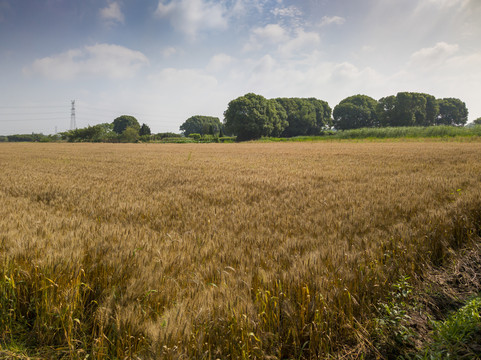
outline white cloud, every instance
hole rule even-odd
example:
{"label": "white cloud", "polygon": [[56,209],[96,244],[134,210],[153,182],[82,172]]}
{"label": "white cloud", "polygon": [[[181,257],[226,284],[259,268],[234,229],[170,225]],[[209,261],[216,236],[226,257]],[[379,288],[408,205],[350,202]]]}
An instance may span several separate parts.
{"label": "white cloud", "polygon": [[104,8],[100,9],[100,14],[101,18],[105,20],[107,25],[111,26],[115,24],[116,23],[121,23],[123,24],[125,20],[124,14],[122,12],[118,3],[118,2],[113,1],[115,2],[109,2],[108,6]]}
{"label": "white cloud", "polygon": [[345,18],[338,16],[330,16],[332,17],[327,16],[323,16],[319,25],[320,26],[327,26],[332,24],[337,25],[341,25],[345,23]]}
{"label": "white cloud", "polygon": [[424,0],[425,6],[431,4],[437,6],[441,8],[464,7],[469,4],[470,0]]}
{"label": "white cloud", "polygon": [[295,6],[287,6],[289,7],[275,8],[271,11],[275,16],[284,17],[297,17],[302,15],[302,12]]}
{"label": "white cloud", "polygon": [[424,48],[412,54],[410,63],[414,65],[423,66],[433,66],[433,65],[444,61],[451,56],[458,52],[459,48],[458,44],[450,44],[443,42],[438,42],[434,47]]}
{"label": "white cloud", "polygon": [[269,24],[264,27],[260,28],[256,28],[252,30],[252,34],[258,39],[262,41],[266,41],[272,43],[278,43],[286,39],[286,32],[280,25],[276,24]]}
{"label": "white cloud", "polygon": [[176,123],[175,126],[162,131],[177,131],[183,121],[193,115],[199,114],[217,116],[221,115],[228,100],[228,96],[220,90],[220,86],[218,81],[215,76],[209,75],[204,69],[176,68],[166,68],[158,72],[149,76],[141,95],[143,101],[152,103],[161,108],[160,119],[155,119],[155,121],[165,122],[164,126],[172,122]]}
{"label": "white cloud", "polygon": [[312,32],[306,32],[301,29],[296,32],[295,36],[288,41],[282,44],[279,48],[279,53],[284,56],[289,57],[301,55],[312,52],[320,43],[320,37],[318,33]]}
{"label": "white cloud", "polygon": [[241,16],[245,15],[251,11],[249,10],[254,10],[258,13],[264,13],[266,5],[270,0],[235,0],[234,4],[230,7],[230,14],[236,16]]}
{"label": "white cloud", "polygon": [[251,51],[262,50],[266,51],[274,46],[279,55],[286,57],[290,57],[300,55],[304,55],[305,52],[311,52],[320,44],[320,35],[314,32],[307,32],[300,28],[293,30],[290,35],[285,28],[278,24],[269,24],[263,27],[254,28],[251,32],[248,43],[244,45],[243,51]]}
{"label": "white cloud", "polygon": [[161,0],[158,5],[155,15],[161,18],[167,18],[175,29],[193,38],[197,35],[199,31],[206,30],[214,30],[225,29],[227,26],[227,18],[225,8],[220,4],[214,2],[203,0],[172,0],[167,3]]}
{"label": "white cloud", "polygon": [[212,57],[207,66],[207,70],[213,72],[221,71],[225,69],[226,69],[226,67],[233,63],[234,59],[230,56],[226,54],[222,53],[221,54],[217,54]]}
{"label": "white cloud", "polygon": [[149,76],[149,80],[160,85],[168,92],[170,92],[174,89],[179,89],[179,93],[186,92],[197,91],[200,89],[213,89],[217,84],[217,80],[215,77],[208,75],[201,70],[193,69],[186,69],[166,68],[156,74]]}
{"label": "white cloud", "polygon": [[251,30],[251,32],[248,43],[244,45],[243,51],[250,51],[262,49],[266,46],[275,45],[288,40],[288,36],[284,28],[278,24],[269,24],[263,27],[258,27]]}
{"label": "white cloud", "polygon": [[164,49],[163,48],[162,55],[163,57],[167,58],[172,56],[178,52],[177,48],[173,47],[168,47]]}
{"label": "white cloud", "polygon": [[122,46],[107,44],[97,44],[92,46],[87,46],[81,49],[75,49],[56,55],[35,60],[32,65],[24,69],[24,75],[40,75],[49,78],[66,80],[85,75],[115,79],[131,78],[137,73],[139,69],[149,63],[147,57],[139,51],[132,50]]}

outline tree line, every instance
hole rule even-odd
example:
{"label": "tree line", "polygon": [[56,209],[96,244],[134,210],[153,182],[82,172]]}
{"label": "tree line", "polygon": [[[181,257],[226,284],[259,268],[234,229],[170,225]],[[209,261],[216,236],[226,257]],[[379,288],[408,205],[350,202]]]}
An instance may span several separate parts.
{"label": "tree line", "polygon": [[288,98],[266,99],[262,96],[250,93],[231,101],[224,113],[224,124],[227,132],[237,135],[238,140],[248,140],[268,136],[292,137],[306,135],[319,135],[327,129],[342,130],[379,127],[422,126],[444,125],[461,126],[467,123],[468,111],[464,102],[455,98],[436,99],[433,95],[411,92],[401,92],[395,95],[382,98],[378,101],[366,95],[356,95],[343,99],[334,109],[331,116],[331,109],[327,102],[313,98]]}
{"label": "tree line", "polygon": [[128,115],[122,115],[114,119],[113,123],[103,123],[83,128],[75,129],[60,133],[61,138],[70,142],[136,142],[140,140],[150,140],[151,131],[150,127],[144,123],[141,125],[135,117]]}
{"label": "tree line", "polygon": [[[356,95],[345,98],[332,110],[326,101],[313,98],[283,98],[267,99],[263,96],[252,93],[248,93],[229,102],[227,109],[224,113],[224,120],[222,124],[218,117],[203,116],[197,115],[186,120],[180,127],[185,136],[193,134],[225,134],[237,137],[238,141],[257,139],[263,137],[290,137],[316,135],[321,135],[327,130],[345,130],[365,128],[445,125],[456,126],[462,126],[467,123],[468,115],[468,110],[464,102],[456,98],[449,98],[437,99],[430,94],[411,92],[399,92],[398,94],[382,98],[378,100],[365,95]],[[481,122],[478,118],[474,123]]]}
{"label": "tree line", "polygon": [[426,126],[441,125],[462,126],[466,124],[468,119],[468,110],[464,102],[456,98],[449,98],[437,99],[433,96],[428,94],[411,92],[401,92],[396,95],[381,98],[379,101],[365,95],[357,95],[349,97],[343,100],[334,108],[333,115],[333,126],[339,130],[344,130],[362,128],[385,127]]}
{"label": "tree line", "polygon": [[[41,134],[0,136],[0,141],[51,141],[66,140],[70,142],[121,142],[156,141],[184,136],[195,140],[202,139],[212,139],[217,140],[229,137],[236,137],[237,141],[251,140],[263,137],[288,137],[321,135],[328,130],[347,130],[365,128],[398,127],[420,126],[424,127],[437,125],[464,126],[468,119],[468,110],[464,102],[456,98],[446,98],[438,99],[429,94],[413,92],[401,92],[377,100],[366,95],[356,95],[345,98],[332,109],[326,101],[313,98],[280,98],[268,99],[259,94],[248,93],[229,102],[222,123],[218,117],[199,115],[191,116],[179,127],[182,134],[170,133],[161,133],[153,135],[148,125],[139,123],[135,117],[127,115],[118,116],[112,123],[104,123],[84,128],[71,130],[54,135],[45,136]],[[481,124],[481,118],[477,118],[473,124]]]}
{"label": "tree line", "polygon": [[186,137],[194,134],[207,135],[217,135],[221,137],[225,135],[236,136],[238,141],[256,139],[262,137],[290,137],[304,135],[318,135],[324,129],[332,127],[331,110],[327,102],[313,98],[287,98],[267,99],[262,96],[253,93],[249,93],[230,102],[227,109],[224,113],[224,123],[220,122],[219,118],[215,117],[197,115],[189,118],[179,128]]}

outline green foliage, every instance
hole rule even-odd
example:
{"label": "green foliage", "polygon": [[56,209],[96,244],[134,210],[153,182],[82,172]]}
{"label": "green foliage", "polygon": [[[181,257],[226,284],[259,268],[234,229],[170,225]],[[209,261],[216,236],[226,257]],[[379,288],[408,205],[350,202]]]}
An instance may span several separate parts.
{"label": "green foliage", "polygon": [[150,142],[152,140],[151,135],[139,135],[139,141],[142,142]]}
{"label": "green foliage", "polygon": [[33,134],[20,134],[10,135],[6,136],[7,141],[10,142],[48,142],[53,141],[56,139],[55,135],[49,135],[47,136],[41,133],[37,134],[35,133],[31,133]]}
{"label": "green foliage", "polygon": [[140,136],[151,135],[151,130],[149,126],[144,123],[143,123],[141,127],[140,126],[139,134]]}
{"label": "green foliage", "polygon": [[434,96],[428,94],[411,92],[400,92],[395,96],[391,96],[380,99],[377,108],[377,115],[380,121],[380,126],[430,126],[436,124],[436,120],[439,110],[439,106]]}
{"label": "green foliage", "polygon": [[331,126],[331,109],[327,103],[327,102],[313,98],[278,98],[274,100],[280,104],[285,111],[286,112],[288,125],[284,130],[281,135],[287,137],[291,137],[309,135],[318,135],[321,130]]}
{"label": "green foliage", "polygon": [[202,136],[198,133],[192,133],[187,137],[194,139],[192,140],[196,140],[196,141],[200,139],[201,137]]}
{"label": "green foliage", "polygon": [[438,99],[439,113],[437,116],[436,121],[437,124],[446,125],[459,126],[463,126],[467,123],[468,117],[468,110],[464,102],[459,99],[453,98],[445,98],[443,99]]}
{"label": "green foliage", "polygon": [[402,277],[399,281],[392,285],[392,290],[387,300],[379,303],[378,310],[380,315],[376,320],[376,337],[380,347],[386,348],[386,352],[398,351],[403,347],[412,345],[412,339],[414,335],[413,331],[406,326],[409,319],[408,311],[411,307],[410,302],[411,301],[412,287],[409,283],[409,277]]}
{"label": "green foliage", "polygon": [[479,341],[481,330],[481,295],[471,300],[463,307],[456,312],[450,315],[446,320],[432,323],[434,328],[432,337],[434,341],[424,350],[423,354],[417,357],[419,359],[431,360],[438,359],[472,359],[479,358],[479,353],[481,349]]}
{"label": "green foliage", "polygon": [[314,107],[316,112],[316,130],[315,135],[316,135],[323,131],[332,127],[332,117],[331,119],[332,110],[328,103],[325,101],[314,98],[306,98]]}
{"label": "green foliage", "polygon": [[163,133],[159,133],[152,135],[152,140],[157,141],[159,141],[170,138],[182,138],[182,135],[180,134],[169,132],[165,132]]}
{"label": "green foliage", "polygon": [[121,142],[130,143],[137,142],[139,139],[139,133],[137,129],[133,127],[127,127],[119,137],[119,138]]}
{"label": "green foliage", "polygon": [[478,118],[473,121],[473,123],[476,125],[481,125],[481,117]]}
{"label": "green foliage", "polygon": [[214,135],[219,133],[222,128],[222,124],[219,119],[220,118],[209,116],[195,115],[186,120],[180,127],[180,129],[186,137],[193,133],[197,133],[201,135],[208,134]]}
{"label": "green foliage", "polygon": [[379,126],[378,116],[376,110],[378,103],[375,99],[365,95],[354,95],[343,100],[334,108],[333,117],[334,117],[333,124],[336,129],[341,130],[353,129],[369,127],[375,127]]}
{"label": "green foliage", "polygon": [[7,136],[0,136],[0,142],[7,142],[8,140]]}
{"label": "green foliage", "polygon": [[61,133],[61,138],[70,142],[112,142],[117,140],[117,136],[115,132],[113,132],[113,125],[108,123],[104,123],[93,126],[89,126],[85,128],[76,129]]}
{"label": "green foliage", "polygon": [[260,95],[249,93],[230,102],[227,109],[224,113],[224,123],[227,131],[237,136],[237,140],[241,141],[248,140],[258,139],[264,136],[279,136],[288,125],[286,112],[282,106],[275,100],[269,100]]}
{"label": "green foliage", "polygon": [[219,142],[224,143],[232,143],[236,141],[236,137],[232,137],[224,136],[223,137],[219,137]]}
{"label": "green foliage", "polygon": [[467,137],[472,136],[481,136],[481,127],[476,126],[472,128],[445,126],[432,126],[428,127],[396,127],[374,128],[367,128],[339,131],[328,138],[334,139],[348,139],[385,138],[420,138],[443,137],[452,137],[463,136]]}
{"label": "green foliage", "polygon": [[316,109],[314,105],[306,99],[296,98],[279,98],[275,100],[282,106],[286,113],[288,125],[282,133],[282,136],[289,137],[304,135],[315,135],[318,130],[316,114]]}
{"label": "green foliage", "polygon": [[113,131],[118,134],[120,135],[129,127],[133,128],[137,130],[137,133],[140,129],[140,125],[136,118],[132,116],[127,115],[123,115],[118,117],[113,121]]}

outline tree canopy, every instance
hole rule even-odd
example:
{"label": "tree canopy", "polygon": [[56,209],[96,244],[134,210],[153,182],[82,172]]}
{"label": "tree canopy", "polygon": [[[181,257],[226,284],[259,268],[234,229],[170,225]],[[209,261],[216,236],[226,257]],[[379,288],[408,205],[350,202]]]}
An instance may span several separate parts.
{"label": "tree canopy", "polygon": [[70,142],[99,142],[112,141],[116,138],[117,134],[113,132],[113,124],[105,123],[67,131],[61,134],[62,138]]}
{"label": "tree canopy", "polygon": [[434,96],[428,94],[411,92],[400,92],[395,96],[390,96],[380,99],[377,107],[377,111],[381,126],[430,126],[436,124],[436,117],[439,110],[439,106]]}
{"label": "tree canopy", "polygon": [[439,111],[436,118],[436,124],[441,125],[451,125],[455,126],[466,125],[468,118],[468,110],[464,102],[459,99],[455,98],[444,98],[442,99],[437,99],[438,103]]}
{"label": "tree canopy", "polygon": [[344,99],[334,108],[333,115],[333,125],[336,129],[341,130],[376,127],[379,126],[379,122],[376,110],[378,103],[375,99],[365,95],[355,95]]}
{"label": "tree canopy", "polygon": [[151,135],[151,130],[149,126],[147,124],[143,123],[141,127],[140,126],[139,135],[142,136],[147,135]]}
{"label": "tree canopy", "polygon": [[318,135],[321,129],[330,126],[330,122],[331,110],[329,106],[326,102],[313,98],[277,98],[276,100],[284,109],[287,115],[288,126],[283,131],[282,136],[290,137],[306,135]]}
{"label": "tree canopy", "polygon": [[228,105],[227,109],[224,113],[224,123],[227,131],[237,136],[238,141],[257,139],[263,136],[279,136],[288,125],[286,112],[282,106],[275,100],[269,100],[262,96],[253,93],[249,93],[231,101]]}
{"label": "tree canopy", "polygon": [[136,118],[132,116],[128,115],[124,115],[117,117],[113,122],[113,131],[116,133],[120,135],[121,134],[129,127],[136,129],[138,132],[140,129],[140,125]]}
{"label": "tree canopy", "polygon": [[213,135],[221,132],[222,128],[222,124],[218,117],[196,115],[189,118],[180,126],[180,130],[184,133],[185,136],[189,136],[190,134],[195,133],[202,135],[210,134]]}

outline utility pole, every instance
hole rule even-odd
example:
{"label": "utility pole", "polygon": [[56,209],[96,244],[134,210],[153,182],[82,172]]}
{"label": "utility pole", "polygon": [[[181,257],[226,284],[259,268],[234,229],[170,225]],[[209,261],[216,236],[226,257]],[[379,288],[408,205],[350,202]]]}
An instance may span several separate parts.
{"label": "utility pole", "polygon": [[76,124],[75,111],[75,100],[71,100],[71,114],[70,129],[73,130],[77,128]]}

